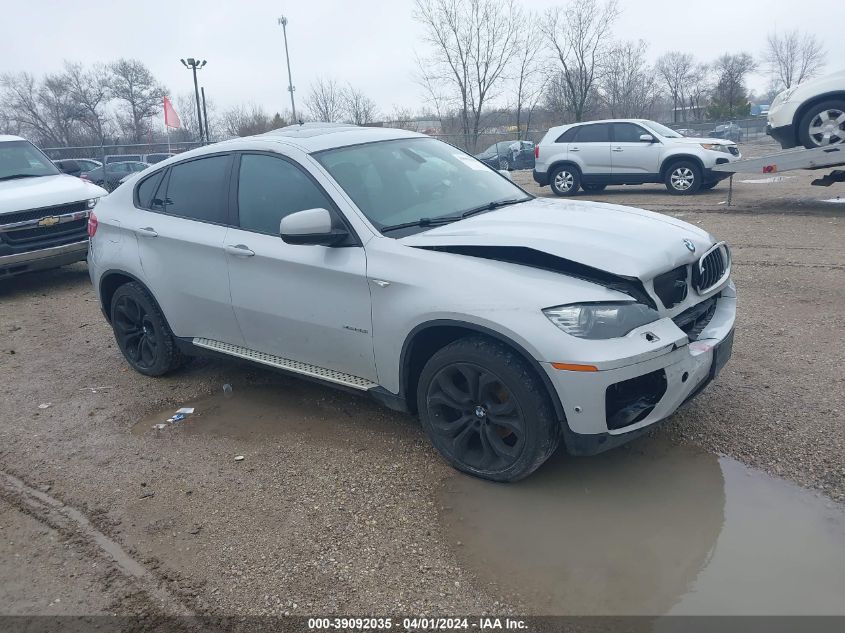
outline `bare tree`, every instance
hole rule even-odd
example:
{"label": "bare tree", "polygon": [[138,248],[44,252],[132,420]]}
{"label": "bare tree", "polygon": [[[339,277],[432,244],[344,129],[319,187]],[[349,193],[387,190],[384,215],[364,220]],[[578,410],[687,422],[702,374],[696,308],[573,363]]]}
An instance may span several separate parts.
{"label": "bare tree", "polygon": [[104,144],[109,118],[107,107],[109,100],[108,74],[106,68],[99,64],[88,70],[84,69],[81,64],[66,61],[64,74],[70,94],[79,109],[80,123],[92,134],[96,137],[99,143]]}
{"label": "bare tree", "polygon": [[305,101],[307,109],[311,116],[318,121],[327,122],[338,122],[343,118],[345,97],[344,91],[335,80],[331,79],[318,78],[311,86],[310,91]]}
{"label": "bare tree", "polygon": [[746,76],[756,69],[756,63],[750,54],[743,52],[735,54],[724,54],[714,62],[713,67],[717,80],[713,90],[709,114],[714,118],[731,117],[748,114],[749,108],[747,90],[745,84]]}
{"label": "bare tree", "polygon": [[599,85],[602,100],[613,118],[640,118],[650,116],[659,93],[654,72],[646,63],[647,42],[641,40],[637,42],[624,42],[616,44],[610,49],[606,62],[603,67]]}
{"label": "bare tree", "polygon": [[168,92],[155,78],[149,69],[139,60],[123,58],[109,65],[110,77],[109,84],[111,96],[121,104],[121,112],[118,120],[124,132],[132,141],[139,143],[143,141],[145,136],[151,132],[151,118],[163,108],[163,98]]}
{"label": "bare tree", "polygon": [[273,120],[259,105],[251,104],[247,106],[236,106],[224,112],[221,118],[222,127],[225,134],[231,137],[242,137],[265,133],[275,128]]}
{"label": "bare tree", "polygon": [[668,51],[659,57],[655,65],[655,69],[673,102],[673,121],[678,123],[678,114],[680,109],[683,121],[687,120],[686,98],[692,83],[692,79],[696,69],[696,65],[692,54],[678,51]]}
{"label": "bare tree", "polygon": [[789,88],[816,75],[826,63],[826,51],[816,35],[809,33],[801,33],[796,29],[780,35],[776,32],[768,34],[766,47],[762,60],[769,66],[769,74],[774,82],[783,88]]}
{"label": "bare tree", "polygon": [[685,92],[687,103],[689,107],[689,111],[693,118],[699,120],[704,118],[708,98],[713,88],[711,80],[711,69],[709,65],[705,63],[700,63],[695,66],[690,74]]}
{"label": "bare tree", "polygon": [[70,125],[79,119],[75,110],[66,111],[66,88],[54,77],[48,82],[41,83],[28,73],[0,75],[0,86],[2,90],[0,97],[0,106],[6,119],[17,126],[22,132],[31,136],[41,145],[71,145]]}
{"label": "bare tree", "polygon": [[542,29],[561,65],[559,93],[576,121],[582,121],[608,47],[612,26],[619,14],[617,0],[607,0],[600,6],[596,0],[585,0],[564,6],[548,9],[542,22]]}
{"label": "bare tree", "polygon": [[524,114],[526,119],[525,131],[530,130],[531,117],[545,91],[549,76],[545,69],[540,56],[541,50],[536,44],[535,40],[539,22],[536,14],[530,12],[521,16],[517,25],[514,47],[516,51],[513,61],[513,79],[515,91],[515,119],[518,138],[522,139],[523,133],[522,119]]}
{"label": "bare tree", "polygon": [[377,115],[377,107],[374,101],[368,97],[360,90],[356,89],[349,85],[343,93],[344,101],[344,107],[347,117],[352,124],[359,125],[366,125],[372,123],[375,119]]}
{"label": "bare tree", "polygon": [[431,49],[430,57],[420,60],[421,83],[425,86],[437,86],[455,105],[459,113],[461,131],[465,148],[474,151],[482,128],[482,115],[504,78],[505,71],[512,54],[516,28],[520,13],[512,0],[415,0],[416,8],[413,16],[424,28],[425,40]]}

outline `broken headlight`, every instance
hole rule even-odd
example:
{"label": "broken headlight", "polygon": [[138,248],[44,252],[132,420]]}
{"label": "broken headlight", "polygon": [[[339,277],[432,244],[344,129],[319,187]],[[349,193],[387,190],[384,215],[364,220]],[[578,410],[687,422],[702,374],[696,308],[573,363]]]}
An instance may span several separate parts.
{"label": "broken headlight", "polygon": [[604,339],[620,337],[643,325],[656,321],[661,318],[658,312],[647,306],[636,302],[621,302],[617,303],[588,303],[567,305],[543,309],[543,313],[560,329],[573,336],[588,339]]}

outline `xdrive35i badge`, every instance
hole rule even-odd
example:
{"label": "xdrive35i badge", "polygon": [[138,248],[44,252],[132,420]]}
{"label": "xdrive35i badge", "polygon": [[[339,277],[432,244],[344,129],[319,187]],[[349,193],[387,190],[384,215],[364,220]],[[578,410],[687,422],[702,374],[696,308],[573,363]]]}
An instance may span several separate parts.
{"label": "xdrive35i badge", "polygon": [[683,242],[687,249],[691,252],[695,252],[696,248],[694,244],[691,240],[687,239],[684,239]]}

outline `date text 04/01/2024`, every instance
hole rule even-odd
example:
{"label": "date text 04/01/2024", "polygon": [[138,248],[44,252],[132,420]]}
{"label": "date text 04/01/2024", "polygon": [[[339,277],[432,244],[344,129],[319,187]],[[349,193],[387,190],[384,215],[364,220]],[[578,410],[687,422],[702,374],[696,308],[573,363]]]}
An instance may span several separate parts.
{"label": "date text 04/01/2024", "polygon": [[308,618],[308,630],[330,630],[334,629],[351,630],[389,630],[395,628],[410,631],[449,630],[527,630],[527,625],[524,620],[512,618],[482,617],[475,619],[464,617],[453,618],[435,617],[418,617],[397,619],[391,618],[376,618],[336,617],[332,618]]}

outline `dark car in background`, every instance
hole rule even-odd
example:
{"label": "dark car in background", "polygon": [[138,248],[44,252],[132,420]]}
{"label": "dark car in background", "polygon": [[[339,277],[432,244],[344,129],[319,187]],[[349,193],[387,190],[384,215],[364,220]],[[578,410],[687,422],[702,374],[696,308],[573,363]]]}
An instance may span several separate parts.
{"label": "dark car in background", "polygon": [[80,175],[80,177],[104,188],[109,191],[115,189],[125,177],[133,173],[142,171],[150,166],[148,163],[140,161],[124,161],[120,162],[108,163],[105,166],[105,174],[102,166]]}
{"label": "dark car in background", "polygon": [[52,161],[62,173],[78,177],[83,173],[89,172],[101,166],[102,162],[89,158],[76,158],[72,159],[58,159]]}
{"label": "dark car in background", "polygon": [[144,155],[142,161],[152,165],[160,162],[175,155],[174,153],[164,152],[158,153],[152,153]]}
{"label": "dark car in background", "polygon": [[106,164],[121,162],[136,161],[143,161],[143,155],[139,154],[115,154],[113,155],[107,155],[104,159]]}
{"label": "dark car in background", "polygon": [[533,169],[535,161],[534,152],[534,143],[529,141],[516,141],[512,140],[497,142],[475,157],[494,169],[511,171],[512,170]]}
{"label": "dark car in background", "polygon": [[711,131],[707,133],[707,136],[711,138],[717,138],[728,139],[738,143],[743,139],[742,128],[738,125],[732,122],[725,122],[725,123],[718,125]]}

